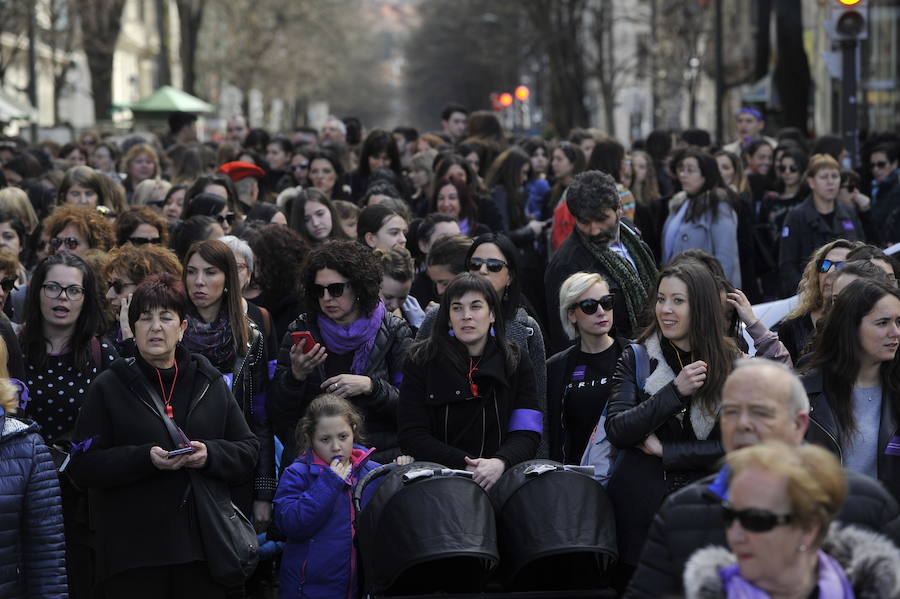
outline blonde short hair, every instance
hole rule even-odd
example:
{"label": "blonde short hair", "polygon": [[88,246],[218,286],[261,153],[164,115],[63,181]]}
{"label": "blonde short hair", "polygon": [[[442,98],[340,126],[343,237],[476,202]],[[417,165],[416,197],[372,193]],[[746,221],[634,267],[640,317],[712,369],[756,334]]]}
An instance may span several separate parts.
{"label": "blonde short hair", "polygon": [[729,453],[725,458],[731,473],[731,480],[750,468],[756,468],[787,478],[787,494],[791,504],[792,524],[801,526],[813,523],[819,523],[817,543],[821,543],[830,525],[842,507],[847,497],[847,481],[840,463],[830,452],[816,445],[808,444],[794,447],[779,441],[766,442]]}
{"label": "blonde short hair", "polygon": [[597,273],[578,272],[568,277],[563,283],[559,292],[559,315],[563,329],[570,339],[576,338],[579,334],[576,326],[569,321],[568,314],[572,305],[577,299],[594,285],[598,283],[608,283],[603,276]]}
{"label": "blonde short hair", "polygon": [[40,222],[32,204],[31,203],[26,192],[19,188],[14,187],[0,188],[0,209],[6,209],[18,216],[25,227],[27,234],[31,234]]}

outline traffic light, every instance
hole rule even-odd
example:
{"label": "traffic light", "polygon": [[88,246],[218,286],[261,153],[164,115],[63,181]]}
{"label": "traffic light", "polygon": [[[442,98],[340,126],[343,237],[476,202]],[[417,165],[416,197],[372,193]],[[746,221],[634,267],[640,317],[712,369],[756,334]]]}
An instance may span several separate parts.
{"label": "traffic light", "polygon": [[528,87],[524,85],[520,85],[514,89],[514,95],[519,101],[524,102],[528,99],[530,95],[530,91]]}
{"label": "traffic light", "polygon": [[513,102],[513,98],[511,94],[507,92],[503,92],[499,97],[499,101],[501,105],[505,108],[511,106]]}
{"label": "traffic light", "polygon": [[828,32],[833,41],[861,40],[868,38],[868,0],[831,0],[831,5],[828,26]]}

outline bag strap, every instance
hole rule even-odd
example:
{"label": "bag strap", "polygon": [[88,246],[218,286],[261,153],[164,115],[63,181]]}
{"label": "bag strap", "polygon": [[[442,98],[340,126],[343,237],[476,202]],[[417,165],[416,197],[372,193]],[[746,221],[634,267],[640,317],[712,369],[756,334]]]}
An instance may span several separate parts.
{"label": "bag strap", "polygon": [[149,397],[158,414],[162,419],[165,424],[168,433],[175,447],[181,447],[184,441],[173,420],[168,417],[165,410],[164,404],[160,396],[140,372],[135,379]]}
{"label": "bag strap", "polygon": [[649,359],[646,348],[643,344],[633,343],[630,346],[634,352],[635,360],[635,365],[636,381],[640,390],[642,390],[649,372]]}

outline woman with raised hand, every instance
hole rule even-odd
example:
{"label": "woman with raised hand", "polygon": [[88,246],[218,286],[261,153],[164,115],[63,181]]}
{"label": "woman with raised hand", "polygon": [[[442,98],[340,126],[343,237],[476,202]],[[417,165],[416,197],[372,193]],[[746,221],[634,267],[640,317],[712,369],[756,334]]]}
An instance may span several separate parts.
{"label": "woman with raised hand", "polygon": [[301,279],[305,293],[305,313],[290,324],[281,344],[269,405],[269,412],[279,438],[285,445],[285,464],[296,456],[292,432],[311,401],[322,393],[330,393],[349,399],[362,413],[377,460],[383,463],[399,455],[397,436],[397,402],[402,365],[412,333],[405,321],[387,311],[379,295],[382,278],[381,266],[371,249],[352,241],[334,241],[311,250],[302,269]]}

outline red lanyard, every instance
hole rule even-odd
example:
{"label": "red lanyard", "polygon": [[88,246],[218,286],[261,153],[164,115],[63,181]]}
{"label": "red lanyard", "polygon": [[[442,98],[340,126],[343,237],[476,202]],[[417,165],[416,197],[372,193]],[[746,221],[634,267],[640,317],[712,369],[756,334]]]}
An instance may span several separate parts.
{"label": "red lanyard", "polygon": [[156,371],[161,391],[165,404],[166,413],[169,418],[174,420],[174,415],[171,402],[178,375],[178,366],[176,360],[175,365],[175,374],[168,395],[166,395],[160,371],[157,367]]}
{"label": "red lanyard", "polygon": [[470,363],[468,375],[468,380],[469,384],[473,397],[479,397],[478,386],[473,380],[473,374],[478,371],[478,365],[480,361],[480,357],[477,361],[470,358]]}

